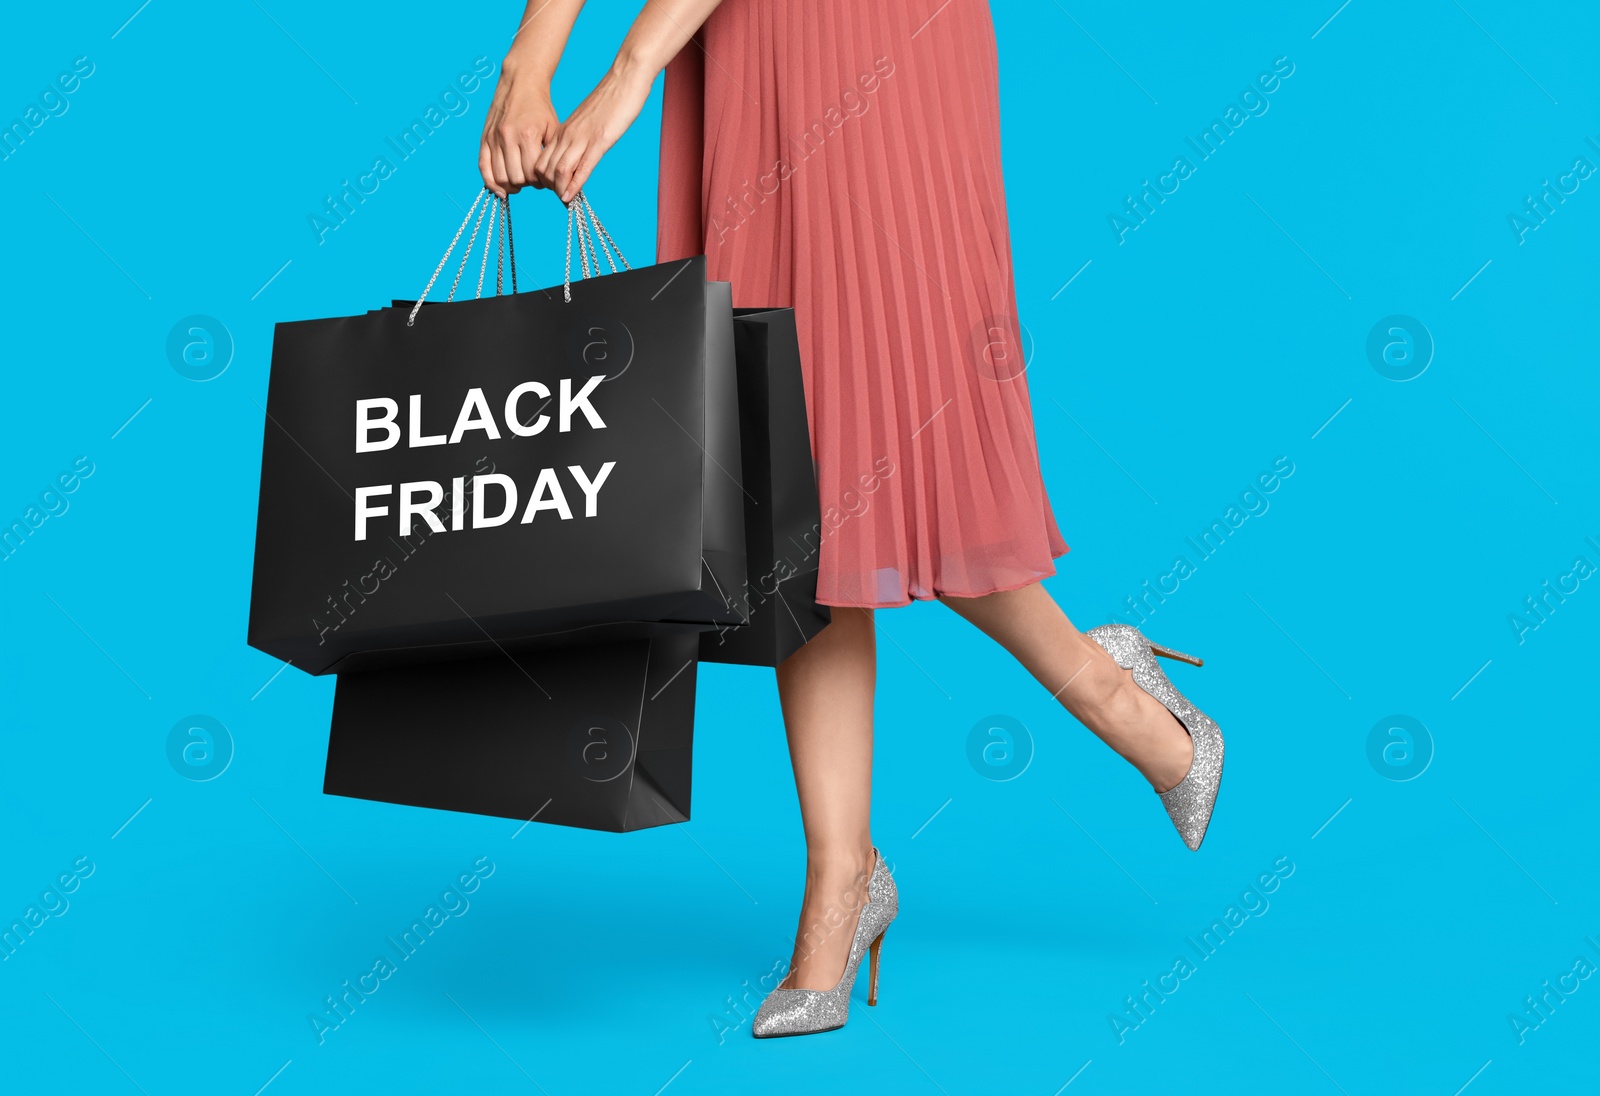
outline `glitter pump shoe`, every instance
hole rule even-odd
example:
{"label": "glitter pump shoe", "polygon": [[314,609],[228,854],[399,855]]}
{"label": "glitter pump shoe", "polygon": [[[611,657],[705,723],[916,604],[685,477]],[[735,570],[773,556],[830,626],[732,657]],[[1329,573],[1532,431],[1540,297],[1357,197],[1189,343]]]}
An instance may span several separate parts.
{"label": "glitter pump shoe", "polygon": [[1155,655],[1200,666],[1202,660],[1154,643],[1129,624],[1107,624],[1092,629],[1085,634],[1110,653],[1120,667],[1132,671],[1135,683],[1147,693],[1159,700],[1185,728],[1192,740],[1194,761],[1180,784],[1158,795],[1188,849],[1199,850],[1212,814],[1222,774],[1224,745],[1218,725],[1193,705],[1168,679],[1156,660]]}
{"label": "glitter pump shoe", "polygon": [[868,900],[860,909],[847,962],[838,984],[832,990],[776,989],[763,1001],[752,1023],[752,1034],[758,1038],[811,1034],[843,1028],[848,1016],[852,989],[863,957],[870,955],[868,1006],[876,1005],[880,950],[886,930],[898,912],[897,888],[879,852],[873,848],[874,868],[868,884]]}

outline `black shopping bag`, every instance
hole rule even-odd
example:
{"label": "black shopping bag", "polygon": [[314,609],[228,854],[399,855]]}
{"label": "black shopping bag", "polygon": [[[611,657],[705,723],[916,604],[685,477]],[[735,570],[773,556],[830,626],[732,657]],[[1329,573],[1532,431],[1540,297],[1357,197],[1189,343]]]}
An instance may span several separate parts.
{"label": "black shopping bag", "polygon": [[423,666],[341,673],[336,690],[324,788],[327,794],[619,832],[684,821],[689,817],[697,636],[691,633],[646,640],[624,640]]}
{"label": "black shopping bag", "polygon": [[820,508],[793,309],[734,309],[734,328],[738,381],[748,577],[734,601],[746,622],[739,626],[723,625],[700,636],[700,661],[775,667],[831,621],[830,609],[816,601],[818,562],[822,530]]}
{"label": "black shopping bag", "polygon": [[249,643],[310,673],[344,672],[497,653],[497,648],[656,635],[740,622],[729,595],[745,583],[745,554],[730,288],[706,279],[704,256],[572,282],[569,299],[562,287],[422,307],[416,311],[388,308],[362,316],[278,324],[266,408]]}

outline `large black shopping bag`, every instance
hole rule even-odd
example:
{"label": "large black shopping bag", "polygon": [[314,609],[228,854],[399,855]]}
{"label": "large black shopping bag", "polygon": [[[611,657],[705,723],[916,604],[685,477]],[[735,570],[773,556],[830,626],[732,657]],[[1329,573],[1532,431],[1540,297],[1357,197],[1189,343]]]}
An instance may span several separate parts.
{"label": "large black shopping bag", "polygon": [[657,635],[741,622],[730,596],[746,579],[730,287],[706,280],[704,256],[571,282],[569,286],[332,319],[281,323],[276,327],[267,403],[249,643],[310,673],[344,672],[497,653],[498,648]]}
{"label": "large black shopping bag", "polygon": [[698,637],[691,633],[646,640],[613,641],[414,667],[340,673],[336,691],[324,786],[328,794],[611,831],[626,831],[688,820]]}
{"label": "large black shopping bag", "polygon": [[826,626],[831,618],[829,608],[815,601],[822,527],[819,501],[793,308],[733,310],[739,398],[748,578],[734,600],[746,622],[738,626],[724,625],[700,635],[701,661],[776,666]]}

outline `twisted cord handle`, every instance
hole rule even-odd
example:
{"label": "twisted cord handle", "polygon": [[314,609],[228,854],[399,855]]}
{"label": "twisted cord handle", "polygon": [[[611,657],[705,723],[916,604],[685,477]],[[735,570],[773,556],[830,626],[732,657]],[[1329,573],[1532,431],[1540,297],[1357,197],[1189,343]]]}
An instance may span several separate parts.
{"label": "twisted cord handle", "polygon": [[505,237],[510,256],[511,272],[511,290],[514,295],[517,291],[517,284],[514,245],[514,237],[512,231],[511,213],[508,196],[501,199],[504,208],[505,228]]}
{"label": "twisted cord handle", "polygon": [[[599,252],[603,251],[613,273],[617,272],[617,261],[626,269],[632,269],[608,231],[603,226],[584,192],[580,189],[567,204],[567,246],[564,276],[564,301],[570,302],[572,235],[574,220],[578,227],[580,263],[584,278],[588,278],[591,257],[596,277],[600,273]],[[596,249],[597,239],[602,246]]]}
{"label": "twisted cord handle", "polygon": [[487,188],[483,188],[474,199],[449,246],[437,265],[408,317],[407,325],[412,326],[423,303],[449,259],[467,224],[472,218],[485,194],[490,193]]}
{"label": "twisted cord handle", "polygon": [[499,203],[497,199],[490,202],[489,209],[489,223],[480,265],[480,270],[475,293],[475,298],[481,298],[483,283],[486,272],[488,259],[493,245],[497,215],[499,211]]}
{"label": "twisted cord handle", "polygon": [[[517,276],[509,200],[484,187],[475,197],[445,252],[408,315],[407,326],[413,326],[423,304],[452,255],[469,222],[473,225],[445,302],[452,302],[487,214],[488,220],[475,295],[481,298],[490,250],[498,246],[495,288],[496,295],[503,293],[506,257],[509,250],[512,294],[517,292]],[[564,301],[570,302],[572,242],[574,223],[577,228],[581,278],[601,275],[600,255],[604,254],[611,271],[617,274],[619,262],[623,269],[632,269],[615,241],[599,219],[586,195],[580,190],[566,205],[567,215],[566,251],[564,265]]]}

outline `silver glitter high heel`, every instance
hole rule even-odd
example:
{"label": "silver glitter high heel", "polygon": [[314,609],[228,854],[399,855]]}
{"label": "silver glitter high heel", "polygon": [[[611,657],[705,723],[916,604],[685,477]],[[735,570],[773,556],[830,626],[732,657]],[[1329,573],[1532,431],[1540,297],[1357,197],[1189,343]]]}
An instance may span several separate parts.
{"label": "silver glitter high heel", "polygon": [[840,980],[832,990],[774,989],[763,1002],[752,1023],[752,1034],[758,1038],[819,1033],[843,1027],[848,1018],[851,993],[862,958],[870,954],[869,1007],[876,1004],[880,950],[886,930],[898,912],[897,888],[878,850],[873,848],[874,868],[868,884],[868,901],[860,908],[848,958]]}
{"label": "silver glitter high heel", "polygon": [[1135,683],[1165,706],[1190,734],[1194,754],[1190,769],[1178,785],[1158,795],[1188,849],[1198,851],[1207,830],[1222,776],[1224,745],[1218,724],[1197,709],[1168,679],[1157,662],[1155,655],[1200,666],[1202,660],[1154,643],[1130,625],[1117,623],[1098,626],[1085,634],[1110,653],[1119,666],[1132,671]]}

